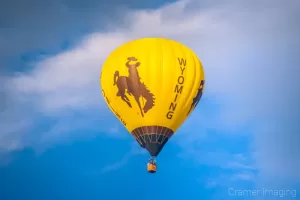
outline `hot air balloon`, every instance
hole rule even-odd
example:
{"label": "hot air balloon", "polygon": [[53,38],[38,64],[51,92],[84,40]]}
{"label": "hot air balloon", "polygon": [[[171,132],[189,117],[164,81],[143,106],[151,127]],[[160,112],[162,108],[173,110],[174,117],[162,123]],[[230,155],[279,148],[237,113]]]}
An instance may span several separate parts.
{"label": "hot air balloon", "polygon": [[125,43],[113,51],[108,57],[104,63],[100,77],[100,83],[105,101],[110,109],[123,124],[140,145],[150,153],[151,157],[147,165],[147,169],[149,173],[156,173],[156,158],[167,143],[176,131],[192,112],[200,101],[204,88],[204,71],[201,62],[193,51],[179,42],[163,38],[142,38]]}

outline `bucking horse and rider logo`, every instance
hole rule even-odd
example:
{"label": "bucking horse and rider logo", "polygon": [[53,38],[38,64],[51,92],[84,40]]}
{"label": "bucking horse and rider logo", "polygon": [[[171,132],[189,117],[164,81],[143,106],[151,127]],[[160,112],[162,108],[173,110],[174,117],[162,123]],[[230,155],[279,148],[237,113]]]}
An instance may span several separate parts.
{"label": "bucking horse and rider logo", "polygon": [[[146,85],[142,82],[137,69],[141,64],[136,57],[128,57],[125,65],[128,69],[129,76],[120,76],[119,71],[114,72],[114,85],[116,85],[118,89],[117,96],[121,97],[122,100],[132,109],[132,105],[126,93],[131,96],[132,95],[138,105],[142,117],[151,109],[155,106],[155,98],[153,93],[148,89]],[[188,114],[195,109],[201,98],[203,91],[204,84],[204,80],[201,80],[200,86],[196,95],[193,99],[191,106],[187,114]],[[143,105],[143,109],[142,107],[141,101],[142,99]],[[147,102],[143,102],[144,98]]]}
{"label": "bucking horse and rider logo", "polygon": [[[127,60],[128,60],[125,65],[128,69],[129,76],[120,76],[119,71],[114,72],[114,85],[116,85],[118,89],[117,96],[120,96],[123,101],[126,102],[129,107],[132,108],[132,107],[131,103],[129,99],[126,95],[126,89],[128,95],[133,96],[140,110],[142,118],[155,104],[155,98],[153,94],[148,90],[146,85],[142,82],[137,69],[140,65],[141,64],[136,57],[128,57]],[[143,106],[143,109],[140,100],[144,101],[142,100],[145,99],[146,101]]]}

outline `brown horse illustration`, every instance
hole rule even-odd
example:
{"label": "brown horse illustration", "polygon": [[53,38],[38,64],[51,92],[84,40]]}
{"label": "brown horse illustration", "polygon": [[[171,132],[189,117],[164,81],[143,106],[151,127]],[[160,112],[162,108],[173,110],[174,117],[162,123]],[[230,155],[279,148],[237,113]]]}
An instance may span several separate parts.
{"label": "brown horse illustration", "polygon": [[189,112],[188,111],[187,115],[192,111],[195,109],[199,102],[201,98],[203,93],[203,89],[205,82],[204,80],[201,80],[200,84],[200,88],[199,86],[198,91],[196,95],[193,99]]}
{"label": "brown horse illustration", "polygon": [[[126,102],[129,107],[133,107],[132,106],[129,99],[128,98],[125,93],[127,89],[127,92],[130,96],[133,95],[139,107],[142,117],[144,117],[144,113],[146,113],[153,107],[155,102],[153,101],[155,100],[154,96],[147,88],[145,84],[141,82],[140,77],[138,73],[137,67],[139,67],[141,63],[134,57],[130,57],[126,59],[128,60],[126,64],[125,64],[128,69],[129,75],[128,77],[119,75],[119,71],[116,71],[114,75],[114,85],[117,85],[118,89],[117,96],[120,96],[123,101]],[[145,106],[144,104],[143,110],[140,101],[140,97],[146,99]]]}

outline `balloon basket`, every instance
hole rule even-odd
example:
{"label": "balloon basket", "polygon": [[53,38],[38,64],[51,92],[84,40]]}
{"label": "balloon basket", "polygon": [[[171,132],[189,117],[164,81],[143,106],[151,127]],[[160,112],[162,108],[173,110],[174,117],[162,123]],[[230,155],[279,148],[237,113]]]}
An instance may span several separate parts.
{"label": "balloon basket", "polygon": [[147,165],[147,169],[148,173],[156,173],[157,168],[156,163],[155,157],[154,159],[152,156],[149,160],[149,161]]}

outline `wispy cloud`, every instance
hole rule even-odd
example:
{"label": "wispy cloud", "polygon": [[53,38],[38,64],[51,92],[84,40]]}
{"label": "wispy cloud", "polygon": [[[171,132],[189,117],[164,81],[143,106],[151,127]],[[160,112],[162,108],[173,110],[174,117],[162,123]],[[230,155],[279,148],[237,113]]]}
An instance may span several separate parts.
{"label": "wispy cloud", "polygon": [[246,155],[242,153],[237,153],[239,154],[233,154],[231,159],[226,159],[226,157],[225,156],[226,162],[226,163],[221,166],[223,168],[239,170],[255,170],[258,168],[254,164],[255,159],[254,161],[253,155]]}
{"label": "wispy cloud", "polygon": [[252,170],[256,169],[255,167],[240,163],[240,162],[235,161],[231,161],[227,163],[223,166],[223,168],[234,169],[245,169]]}
{"label": "wispy cloud", "polygon": [[257,175],[252,172],[244,171],[237,173],[232,176],[231,179],[231,180],[244,181],[255,181],[255,179]]}
{"label": "wispy cloud", "polygon": [[130,159],[134,156],[140,155],[142,154],[146,154],[147,152],[143,149],[139,148],[139,146],[138,145],[134,143],[132,146],[132,149],[123,156],[120,160],[113,163],[109,164],[105,166],[101,169],[101,173],[105,173],[117,170],[126,165]]}
{"label": "wispy cloud", "polygon": [[196,162],[200,164],[204,164],[205,165],[218,167],[221,169],[228,169],[236,171],[242,171],[240,170],[247,171],[245,170],[251,171],[255,171],[258,169],[257,168],[254,164],[255,161],[251,155],[243,155],[243,159],[240,159],[241,154],[236,154],[219,150],[213,151],[213,152],[205,150],[188,149],[187,152],[183,152],[180,155],[181,158],[186,159],[191,157],[195,157]]}

